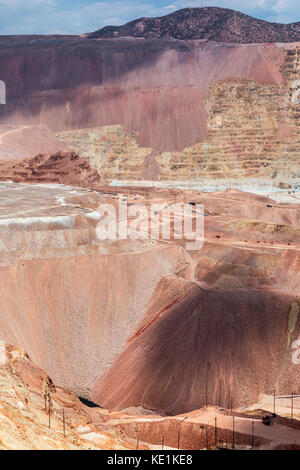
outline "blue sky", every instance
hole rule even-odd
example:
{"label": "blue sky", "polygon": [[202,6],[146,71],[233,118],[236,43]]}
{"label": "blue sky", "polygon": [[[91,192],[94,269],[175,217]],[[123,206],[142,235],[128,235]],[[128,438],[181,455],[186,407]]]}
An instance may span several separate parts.
{"label": "blue sky", "polygon": [[300,0],[208,0],[204,1],[184,0],[147,0],[143,1],[129,0],[111,0],[107,1],[91,0],[0,0],[0,34],[39,34],[60,33],[75,34],[93,31],[107,25],[119,25],[136,18],[143,16],[161,16],[181,8],[200,6],[217,6],[231,8],[265,20],[286,23],[300,21]]}

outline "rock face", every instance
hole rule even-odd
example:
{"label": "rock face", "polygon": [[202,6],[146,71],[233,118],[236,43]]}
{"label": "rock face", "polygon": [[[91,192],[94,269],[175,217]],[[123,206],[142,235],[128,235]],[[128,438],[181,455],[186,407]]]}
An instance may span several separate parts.
{"label": "rock face", "polygon": [[[0,415],[1,425],[0,430],[1,448],[7,450],[136,450],[148,450],[161,448],[161,436],[165,435],[165,445],[172,448],[189,449],[216,448],[213,421],[217,417],[219,439],[230,444],[232,440],[232,416],[216,407],[209,407],[185,415],[183,423],[183,416],[160,416],[140,407],[122,412],[116,412],[98,407],[91,403],[87,406],[69,391],[53,383],[49,394],[51,401],[50,428],[49,424],[48,397],[46,397],[46,409],[45,411],[44,386],[45,380],[51,379],[44,371],[37,367],[23,351],[0,342],[0,384],[1,388],[0,407]],[[288,419],[277,417],[268,429],[261,422],[262,411],[257,411],[244,413],[235,413],[235,442],[237,447],[244,449],[253,443],[256,448],[268,449],[275,448],[287,449],[300,447],[299,424]],[[298,399],[294,398],[294,413],[295,419],[299,414]],[[250,434],[252,419],[255,420],[254,440]],[[273,397],[264,397],[269,400]]]}
{"label": "rock face", "polygon": [[96,210],[101,203],[115,206],[124,199],[124,192],[114,193],[112,189],[94,191],[55,184],[1,182],[0,248],[0,338],[10,344],[18,345],[28,352],[36,364],[50,374],[58,385],[67,387],[78,395],[95,399],[101,406],[120,409],[139,406],[173,414],[186,412],[206,405],[206,374],[209,374],[209,403],[228,407],[229,395],[234,398],[234,407],[256,403],[261,393],[270,394],[275,387],[278,394],[288,394],[300,387],[297,364],[293,362],[294,344],[299,336],[300,205],[278,204],[266,198],[232,191],[224,194],[206,194],[176,191],[127,190],[129,206],[155,203],[170,204],[193,201],[203,203],[205,208],[205,244],[201,251],[189,252],[185,250],[185,240],[162,240],[152,232],[148,239],[99,240],[95,231],[101,216]]}
{"label": "rock face", "polygon": [[[97,384],[93,396],[95,401],[111,408],[123,409],[136,404],[170,414],[181,414],[206,405],[206,379],[208,383],[208,403],[230,409],[231,397],[235,407],[244,406],[254,402],[262,390],[271,395],[271,384],[275,384],[284,393],[290,393],[291,388],[299,388],[300,384],[296,366],[292,364],[290,351],[287,347],[287,318],[295,297],[275,292],[265,292],[258,289],[229,288],[213,290],[171,280],[162,282],[153,296],[153,301],[140,327],[130,340],[127,347],[107,373],[103,375]],[[296,337],[300,334],[298,323]]]}
{"label": "rock face", "polygon": [[121,350],[145,311],[156,285],[164,276],[174,273],[189,257],[181,247],[149,241],[100,242],[96,234],[96,226],[101,217],[96,210],[100,203],[113,202],[113,200],[93,191],[55,184],[23,184],[2,182],[1,187],[0,245],[0,289],[1,293],[0,338],[11,344],[18,345],[28,352],[36,364],[45,369],[59,385],[66,386],[78,395],[89,397],[97,377],[106,369]]}
{"label": "rock face", "polygon": [[0,107],[0,123],[8,125],[47,125],[58,134],[61,141],[82,155],[90,157],[90,162],[104,178],[125,180],[142,179],[179,180],[263,178],[276,183],[281,177],[287,180],[297,180],[299,173],[299,110],[297,80],[299,76],[300,50],[298,44],[230,44],[192,40],[120,38],[116,39],[60,38],[2,38],[0,40],[0,62],[1,78],[7,84],[7,104]]}
{"label": "rock face", "polygon": [[209,363],[209,400],[211,405],[219,405],[221,379],[221,406],[228,406],[229,394],[233,394],[235,406],[248,405],[257,402],[260,393],[270,394],[275,387],[279,395],[288,393],[300,387],[297,365],[292,362],[294,343],[299,336],[299,276],[300,212],[299,205],[277,204],[266,198],[234,192],[211,194],[139,190],[128,193],[130,204],[201,202],[205,205],[205,245],[199,252],[186,252],[184,240],[161,241],[154,235],[147,240],[128,239],[99,241],[95,228],[101,216],[96,210],[101,203],[118,205],[119,195],[111,190],[106,193],[54,184],[37,184],[1,182],[0,251],[0,338],[8,343],[17,345],[28,351],[34,362],[52,376],[57,384],[64,386],[81,396],[91,397],[104,407],[121,409],[139,405],[169,413],[180,413],[203,407],[205,403],[205,379]]}
{"label": "rock face", "polygon": [[[164,19],[147,25],[144,19],[140,26],[148,37],[112,37],[0,37],[0,69],[7,86],[7,104],[0,108],[0,339],[25,349],[36,364],[52,376],[56,384],[108,408],[154,410],[162,415],[191,412],[207,404],[228,408],[232,398],[235,407],[253,405],[262,393],[290,394],[300,388],[298,365],[293,359],[300,334],[300,204],[280,204],[265,197],[233,191],[211,193],[104,187],[105,179],[183,181],[190,179],[216,182],[222,179],[277,184],[291,192],[300,181],[299,91],[300,43],[238,44],[158,36],[170,34]],[[105,203],[116,208],[127,199],[130,207],[158,203],[171,206],[174,220],[180,215],[176,203],[204,204],[205,236],[203,249],[189,252],[185,249],[186,239],[163,240],[146,226],[142,238],[99,240],[96,228],[102,217],[96,208]],[[204,32],[215,18],[216,41],[222,39],[221,31],[247,42],[244,29],[247,22],[248,40],[261,26],[236,13],[206,9],[184,11],[168,18],[177,35],[202,25]],[[214,408],[186,424],[188,433],[217,412]],[[174,446],[178,427],[170,417],[162,426],[170,432],[170,446]],[[141,429],[157,445],[158,433],[150,419]],[[134,422],[117,422],[118,431],[133,437]],[[56,133],[43,153],[39,149],[47,132],[45,124]],[[276,28],[270,25],[268,31],[285,33],[297,30],[297,25]],[[248,443],[249,429],[246,422],[241,422],[241,443]],[[196,446],[204,437],[197,434],[190,445]],[[266,444],[262,430],[258,435],[259,445]],[[223,417],[223,427],[228,435],[229,421]],[[63,152],[56,144],[75,151]],[[295,442],[288,431],[287,444]],[[280,444],[273,434],[267,440]],[[141,215],[141,222],[148,222],[148,215]],[[13,384],[10,375],[6,388]]]}
{"label": "rock face", "polygon": [[255,401],[262,391],[270,395],[275,388],[279,394],[290,394],[291,389],[300,387],[298,365],[292,361],[294,341],[300,336],[299,321],[299,262],[299,206],[271,206],[269,199],[235,193],[221,195],[193,196],[193,201],[201,200],[206,208],[205,227],[205,246],[193,257],[195,265],[183,274],[163,279],[158,286],[138,327],[128,340],[126,347],[110,368],[100,378],[94,389],[93,399],[104,406],[120,409],[140,405],[147,408],[173,414],[184,413],[203,406],[206,402],[228,408],[232,398],[235,406],[244,406]]}
{"label": "rock face", "polygon": [[[202,87],[203,103],[195,101],[197,88],[185,87],[186,92],[194,102],[193,107],[186,111],[186,118],[179,119],[178,115],[171,111],[171,100],[167,109],[157,103],[154,111],[155,121],[147,127],[147,140],[144,133],[136,134],[124,132],[124,128],[113,126],[103,129],[89,129],[81,131],[59,133],[59,137],[66,143],[75,147],[78,152],[90,155],[93,165],[108,179],[123,179],[129,181],[133,179],[188,180],[214,180],[222,179],[236,181],[259,178],[272,184],[277,184],[282,181],[292,184],[297,182],[300,173],[299,162],[299,105],[295,100],[297,91],[296,86],[299,69],[300,50],[298,46],[290,46],[283,56],[277,55],[282,49],[269,46],[240,46],[227,49],[224,45],[213,47],[214,53],[220,53],[219,58],[215,55],[211,62],[208,58],[212,52],[211,45],[203,46],[197,64],[199,75],[199,86]],[[220,69],[214,71],[210,77],[223,73],[218,82],[207,84],[207,74],[212,63],[220,65]],[[149,129],[155,129],[160,121],[158,112],[167,113],[170,121],[162,117],[160,126],[153,135],[149,137]],[[269,64],[263,72],[264,66],[257,57],[262,53]],[[227,72],[222,60],[228,59],[227,66],[232,65],[232,70]],[[159,61],[161,71],[167,59]],[[188,118],[195,114],[195,120],[191,123]],[[253,77],[258,71],[263,75]],[[184,91],[178,83],[177,90]],[[172,132],[178,130],[177,138]],[[240,79],[232,78],[240,74]],[[236,62],[238,55],[241,61]],[[139,141],[143,147],[138,146]]]}
{"label": "rock face", "polygon": [[45,124],[58,133],[59,139],[84,156],[89,155],[92,164],[106,179],[147,179],[176,180],[225,178],[234,180],[255,177],[267,178],[271,181],[279,175],[289,180],[298,178],[299,126],[298,84],[300,51],[297,44],[284,45],[256,44],[247,45],[167,39],[121,39],[51,38],[43,39],[0,40],[0,57],[1,77],[7,84],[7,104],[0,107],[0,122],[9,125]]}
{"label": "rock face", "polygon": [[27,159],[16,162],[5,162],[0,163],[0,181],[9,181],[31,183],[52,183],[69,184],[75,186],[93,188],[102,187],[107,184],[99,175],[96,170],[91,168],[86,159],[79,157],[75,152],[61,152],[53,155],[40,154],[31,159]]}
{"label": "rock face", "polygon": [[[106,450],[110,449],[123,450],[130,450],[136,448],[135,442],[129,438],[123,438],[115,432],[113,426],[108,426],[106,422],[107,411],[98,409],[93,413],[91,409],[83,405],[77,397],[67,390],[57,386],[52,387],[51,404],[50,427],[49,426],[48,403],[46,412],[42,389],[43,381],[47,376],[45,372],[32,363],[27,354],[19,349],[0,342],[0,383],[1,387],[0,410],[1,425],[0,430],[1,450]],[[148,449],[141,443],[141,449]]]}
{"label": "rock face", "polygon": [[18,160],[33,157],[42,151],[45,153],[53,154],[59,151],[65,151],[69,149],[62,142],[58,140],[48,127],[44,126],[22,126],[4,125],[0,127],[0,160]]}
{"label": "rock face", "polygon": [[189,40],[194,39],[203,39],[221,42],[246,43],[296,42],[300,40],[300,22],[289,24],[285,24],[271,23],[253,18],[240,12],[228,9],[213,7],[205,7],[203,8],[185,8],[165,16],[156,18],[140,18],[130,22],[122,26],[108,26],[89,34],[88,37],[93,38],[135,37],[140,38],[169,38]]}

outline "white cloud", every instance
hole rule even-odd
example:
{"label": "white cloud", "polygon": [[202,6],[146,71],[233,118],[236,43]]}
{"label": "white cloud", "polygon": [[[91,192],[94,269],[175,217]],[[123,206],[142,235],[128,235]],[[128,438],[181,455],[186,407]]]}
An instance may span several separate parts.
{"label": "white cloud", "polygon": [[176,10],[177,9],[176,5],[168,5],[163,8],[166,10]]}

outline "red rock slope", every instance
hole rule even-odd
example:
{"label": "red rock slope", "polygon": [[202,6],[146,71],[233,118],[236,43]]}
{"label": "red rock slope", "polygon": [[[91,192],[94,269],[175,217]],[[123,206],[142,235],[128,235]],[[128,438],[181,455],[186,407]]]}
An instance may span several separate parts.
{"label": "red rock slope", "polygon": [[[207,121],[204,101],[210,87],[219,80],[229,79],[250,80],[265,84],[283,85],[285,81],[280,69],[285,57],[284,48],[271,45],[248,45],[205,43],[198,41],[182,41],[169,39],[155,40],[124,39],[114,40],[63,39],[59,42],[50,38],[46,41],[23,39],[21,48],[14,45],[13,41],[9,43],[0,37],[0,59],[1,79],[7,83],[7,105],[0,107],[0,123],[21,125],[36,124],[46,124],[54,131],[121,124],[128,133],[136,133],[139,144],[160,151],[182,150],[207,138]],[[37,65],[32,76],[31,62]]]}
{"label": "red rock slope", "polygon": [[94,188],[107,184],[99,175],[96,170],[91,168],[86,159],[80,157],[73,152],[61,152],[54,155],[40,154],[33,158],[14,162],[6,162],[4,161],[0,163],[0,181],[8,181],[32,183],[57,183],[83,187]]}
{"label": "red rock slope", "polygon": [[[274,386],[283,393],[290,393],[293,389],[298,390],[300,386],[298,367],[292,363],[286,335],[288,317],[294,298],[274,292],[257,289],[213,289],[190,283],[182,283],[171,280],[164,280],[158,287],[148,311],[136,333],[130,339],[126,348],[113,365],[99,380],[94,390],[93,400],[107,407],[121,409],[137,405],[173,414],[184,413],[205,406],[207,393],[208,403],[230,408],[232,399],[235,407],[249,404],[255,401],[261,392],[271,394]],[[300,335],[300,327],[298,323],[296,334]],[[209,386],[206,392],[206,379]]]}
{"label": "red rock slope", "polygon": [[[16,450],[135,450],[161,449],[162,438],[164,445],[171,448],[191,449],[217,448],[220,442],[225,442],[230,446],[232,442],[232,416],[226,411],[214,407],[210,407],[181,416],[160,416],[140,408],[116,412],[97,407],[86,406],[69,391],[52,383],[50,390],[51,408],[49,428],[49,409],[44,400],[45,380],[49,379],[45,372],[33,364],[26,353],[19,349],[0,342],[0,383],[1,387],[0,406],[0,435],[1,449]],[[235,418],[235,444],[237,449],[245,449],[253,443],[255,448],[264,449],[279,448],[286,449],[291,448],[300,449],[300,423],[279,417],[273,420],[273,425],[267,428],[261,422],[262,411],[254,411],[242,414],[234,412]],[[217,416],[217,444],[216,446],[214,422]],[[251,436],[252,422],[254,422],[254,440]],[[299,410],[295,399],[295,417]]]}

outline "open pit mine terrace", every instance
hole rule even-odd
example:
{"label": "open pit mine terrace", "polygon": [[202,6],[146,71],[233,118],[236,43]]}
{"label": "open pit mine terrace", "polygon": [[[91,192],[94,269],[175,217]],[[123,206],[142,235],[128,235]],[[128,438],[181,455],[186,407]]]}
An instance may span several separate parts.
{"label": "open pit mine terrace", "polygon": [[[53,183],[28,183],[1,181],[0,186],[0,293],[1,369],[0,443],[2,448],[44,448],[159,449],[212,449],[231,445],[234,425],[234,447],[238,449],[300,449],[300,393],[298,351],[300,299],[300,205],[276,202],[263,196],[233,190],[213,193],[145,188],[100,188],[99,182],[93,182],[96,189]],[[95,230],[100,217],[97,208],[102,202],[117,205],[125,195],[129,204],[176,203],[203,203],[205,208],[205,242],[200,251],[186,251],[184,239],[163,241],[159,239],[99,241]],[[44,407],[43,384],[46,376],[50,376],[57,391],[51,394],[51,427]],[[70,168],[78,163],[78,159],[66,153]],[[7,345],[18,345],[18,351]]]}

